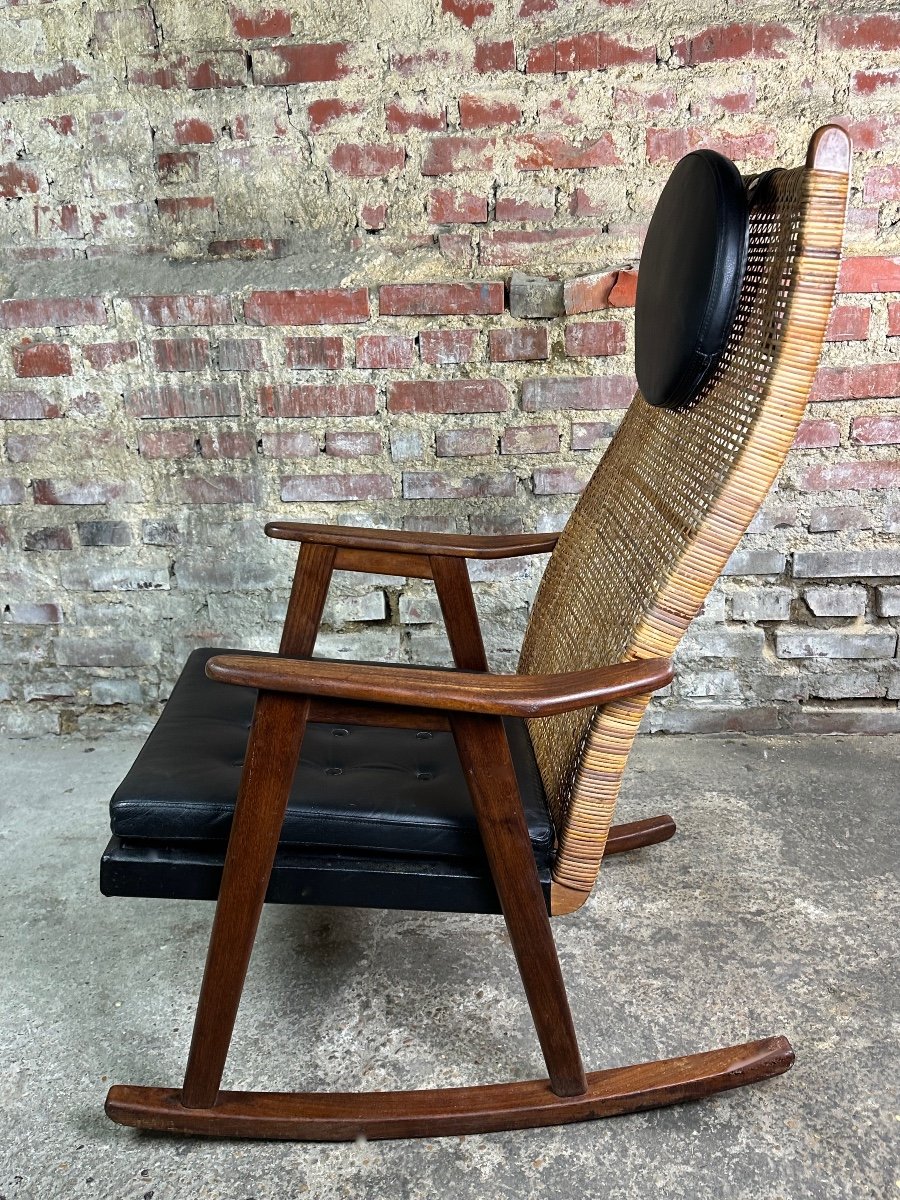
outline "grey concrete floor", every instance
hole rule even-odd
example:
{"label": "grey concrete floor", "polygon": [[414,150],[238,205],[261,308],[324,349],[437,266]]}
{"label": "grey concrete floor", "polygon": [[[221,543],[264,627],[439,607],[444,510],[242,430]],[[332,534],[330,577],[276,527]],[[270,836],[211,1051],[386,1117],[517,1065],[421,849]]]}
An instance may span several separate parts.
{"label": "grey concrete floor", "polygon": [[[108,1123],[101,1107],[110,1082],[178,1084],[183,1068],[212,909],[206,904],[101,898],[96,882],[109,795],[138,749],[136,740],[8,742],[0,748],[0,1200],[64,1197],[120,1200],[261,1200],[272,1197],[507,1198],[753,1200],[900,1196],[896,1005],[898,738],[644,738],[633,755],[619,819],[671,810],[681,826],[674,841],[607,862],[593,898],[579,914],[553,924],[589,1068],[680,1054],[775,1033],[788,1034],[798,1054],[795,1069],[779,1079],[696,1104],[562,1129],[419,1141],[323,1145],[203,1141],[141,1134]],[[500,919],[274,906],[265,912],[226,1075],[230,1087],[374,1088],[468,1083],[539,1076],[542,1065]]]}

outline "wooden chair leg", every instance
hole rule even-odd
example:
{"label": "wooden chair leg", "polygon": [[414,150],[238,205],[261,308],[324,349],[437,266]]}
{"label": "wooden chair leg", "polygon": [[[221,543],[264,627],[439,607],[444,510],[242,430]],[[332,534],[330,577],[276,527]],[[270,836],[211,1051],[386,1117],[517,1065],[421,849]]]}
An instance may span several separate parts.
{"label": "wooden chair leg", "polygon": [[518,787],[502,719],[454,713],[450,719],[460,758],[468,782],[479,827],[544,1057],[553,1093],[559,1096],[583,1095],[587,1085],[569,1004],[519,795]]}
{"label": "wooden chair leg", "polygon": [[433,556],[429,561],[432,574],[455,664],[458,669],[474,671],[487,671],[488,667],[481,631],[465,558]]}
{"label": "wooden chair leg", "polygon": [[186,1108],[211,1108],[216,1101],[264,899],[271,872],[306,723],[310,701],[278,693],[260,692],[257,700],[212,929],[181,1100]]}

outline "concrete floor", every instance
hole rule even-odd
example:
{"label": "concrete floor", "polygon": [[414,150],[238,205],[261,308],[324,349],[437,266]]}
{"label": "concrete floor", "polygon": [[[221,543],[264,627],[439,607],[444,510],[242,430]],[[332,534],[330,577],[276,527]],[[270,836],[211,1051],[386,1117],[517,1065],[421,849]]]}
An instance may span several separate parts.
{"label": "concrete floor", "polygon": [[[593,899],[579,914],[554,924],[587,1064],[591,1068],[683,1053],[775,1033],[789,1035],[798,1055],[794,1070],[778,1079],[698,1104],[561,1129],[421,1141],[332,1146],[191,1140],[140,1134],[108,1123],[101,1108],[111,1081],[177,1084],[182,1073],[212,910],[205,904],[101,898],[96,869],[105,840],[107,798],[137,750],[136,740],[8,742],[0,747],[0,1200],[91,1197],[112,1200],[258,1200],[295,1197],[496,1198],[755,1200],[900,1196],[896,1004],[898,738],[643,738],[634,754],[619,818],[671,811],[681,826],[675,841],[607,862]],[[466,1083],[541,1075],[541,1062],[500,919],[350,910],[273,908],[265,913],[227,1072],[229,1086],[368,1088]]]}

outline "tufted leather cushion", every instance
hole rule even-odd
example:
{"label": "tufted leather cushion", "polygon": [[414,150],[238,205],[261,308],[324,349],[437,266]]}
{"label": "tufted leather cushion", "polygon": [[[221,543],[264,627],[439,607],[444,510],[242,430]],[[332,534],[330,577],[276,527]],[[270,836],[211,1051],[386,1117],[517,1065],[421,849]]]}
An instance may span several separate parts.
{"label": "tufted leather cushion", "polygon": [[[282,833],[281,844],[354,852],[451,858],[484,854],[458,755],[451,733],[310,723],[307,728]],[[111,802],[111,831],[126,840],[144,839],[169,843],[225,840],[229,833],[256,691],[210,681],[204,673],[207,660],[222,649],[206,648],[192,652],[155,727]],[[510,720],[506,725],[531,839],[539,867],[549,865],[555,838],[525,722]]]}
{"label": "tufted leather cushion", "polygon": [[748,205],[745,187],[736,166],[728,158],[712,150],[700,150],[687,155],[676,165],[657,203],[642,250],[636,301],[636,375],[643,397],[652,405],[677,408],[690,402],[713,371],[727,339],[737,307],[746,263],[748,234]]}

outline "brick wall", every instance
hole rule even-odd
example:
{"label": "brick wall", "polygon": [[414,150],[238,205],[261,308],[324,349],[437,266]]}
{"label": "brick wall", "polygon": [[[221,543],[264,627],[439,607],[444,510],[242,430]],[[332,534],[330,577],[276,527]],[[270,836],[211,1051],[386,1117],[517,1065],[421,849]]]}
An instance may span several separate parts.
{"label": "brick wall", "polygon": [[[677,682],[650,712],[653,730],[899,730],[900,506],[900,13],[829,3],[784,11],[757,4],[735,16],[726,4],[603,3],[594,14],[563,0],[455,0],[364,6],[339,0],[265,9],[167,2],[126,8],[51,3],[0,8],[0,727],[15,733],[98,729],[149,719],[192,645],[273,646],[286,602],[292,551],[261,536],[266,516],[486,532],[560,527],[632,396],[634,266],[649,213],[673,161],[700,144],[723,148],[747,171],[798,160],[814,125],[837,116],[855,138],[855,177],[841,290],[811,408],[780,481],[684,644]],[[433,594],[420,582],[345,575],[336,580],[320,648],[325,654],[440,662],[448,657]],[[517,561],[473,570],[493,665],[512,669],[541,564]]]}

